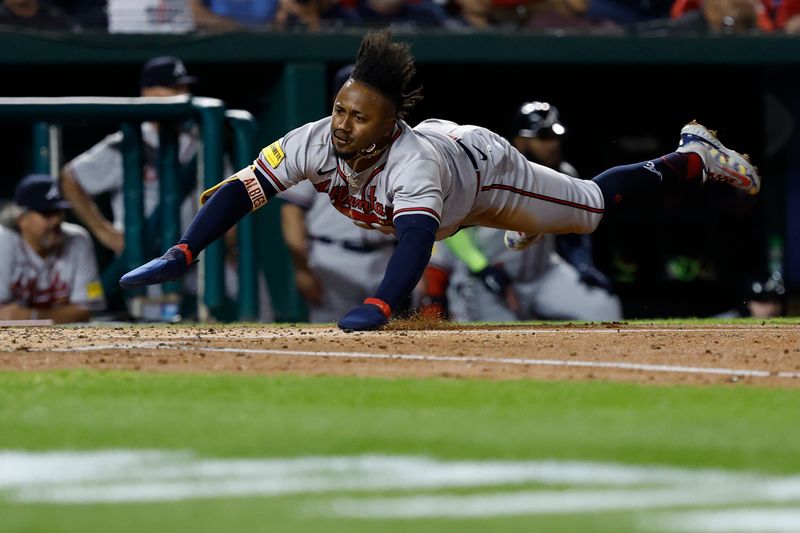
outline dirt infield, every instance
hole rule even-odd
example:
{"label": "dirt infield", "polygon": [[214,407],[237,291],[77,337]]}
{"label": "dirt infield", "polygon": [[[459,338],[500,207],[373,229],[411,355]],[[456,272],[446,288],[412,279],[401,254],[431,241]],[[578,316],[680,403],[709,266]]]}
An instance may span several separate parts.
{"label": "dirt infield", "polygon": [[0,329],[0,370],[41,370],[79,368],[172,372],[381,376],[386,377],[434,377],[498,379],[539,378],[543,379],[610,380],[646,383],[702,384],[729,383],[784,387],[800,387],[800,325],[724,325],[694,326],[606,324],[574,325],[426,326],[399,322],[389,331],[347,334],[329,326],[257,326],[223,325],[149,326],[18,327]]}

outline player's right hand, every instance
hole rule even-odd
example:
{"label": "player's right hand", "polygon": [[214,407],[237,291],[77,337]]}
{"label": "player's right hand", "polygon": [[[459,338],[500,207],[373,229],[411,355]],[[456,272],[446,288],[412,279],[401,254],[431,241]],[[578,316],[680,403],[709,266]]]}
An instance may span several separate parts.
{"label": "player's right hand", "polygon": [[[364,303],[352,309],[339,320],[338,327],[346,332],[359,331],[366,331],[378,329],[389,323],[388,317],[390,312],[388,305],[374,298],[367,298]],[[377,302],[383,305],[384,309],[380,307],[371,301]]]}
{"label": "player's right hand", "polygon": [[338,323],[338,327],[346,332],[355,331],[367,331],[377,329],[387,324],[388,320],[380,310],[379,308],[371,304],[361,304],[348,312]]}
{"label": "player's right hand", "polygon": [[192,262],[192,256],[186,245],[181,244],[172,247],[163,255],[125,274],[119,281],[121,287],[125,288],[164,283],[174,280],[185,274]]}

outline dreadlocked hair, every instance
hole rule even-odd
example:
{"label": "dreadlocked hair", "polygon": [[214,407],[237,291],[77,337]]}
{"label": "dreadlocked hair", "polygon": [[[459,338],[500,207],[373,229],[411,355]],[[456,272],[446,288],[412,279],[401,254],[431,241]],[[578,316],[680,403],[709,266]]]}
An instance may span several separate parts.
{"label": "dreadlocked hair", "polygon": [[369,85],[378,90],[395,103],[398,118],[403,119],[422,98],[421,91],[421,86],[407,92],[407,86],[414,75],[416,70],[413,57],[410,52],[410,46],[406,43],[393,43],[390,29],[385,30],[368,32],[362,40],[357,56],[355,66],[351,78]]}

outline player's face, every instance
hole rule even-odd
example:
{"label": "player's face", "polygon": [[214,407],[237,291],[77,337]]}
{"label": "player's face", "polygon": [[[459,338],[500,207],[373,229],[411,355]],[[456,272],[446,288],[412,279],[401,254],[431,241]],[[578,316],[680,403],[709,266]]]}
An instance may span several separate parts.
{"label": "player's face", "polygon": [[19,216],[18,222],[20,233],[24,240],[38,253],[43,256],[47,255],[56,250],[63,244],[63,234],[61,230],[61,223],[64,221],[65,215],[63,210],[53,210],[44,212],[28,211]]}
{"label": "player's face", "polygon": [[560,138],[556,137],[540,138],[516,137],[514,140],[514,145],[527,159],[543,165],[557,170],[562,161],[561,146]]}
{"label": "player's face", "polygon": [[333,149],[335,154],[342,159],[349,160],[359,155],[359,151],[369,151],[371,147],[382,148],[388,143],[395,124],[395,105],[379,91],[352,79],[347,81],[338,94],[334,102],[332,114],[331,127]]}

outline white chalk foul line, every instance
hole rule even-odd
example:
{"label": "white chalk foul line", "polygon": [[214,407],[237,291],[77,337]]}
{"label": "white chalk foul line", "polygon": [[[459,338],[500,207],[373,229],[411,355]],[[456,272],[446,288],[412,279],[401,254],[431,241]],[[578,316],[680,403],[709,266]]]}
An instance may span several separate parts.
{"label": "white chalk foul line", "polygon": [[413,354],[381,354],[358,352],[289,350],[195,346],[190,347],[177,345],[177,341],[148,341],[139,343],[112,344],[54,349],[48,350],[65,352],[80,351],[94,351],[120,349],[150,349],[192,351],[309,357],[324,357],[357,359],[471,363],[490,364],[501,364],[527,366],[542,366],[634,370],[653,372],[703,374],[758,378],[767,377],[790,378],[800,378],[800,372],[736,369],[713,367],[698,367],[675,365],[595,361],[471,356],[444,356]]}
{"label": "white chalk foul line", "polygon": [[[299,504],[299,513],[376,520],[458,519],[610,512],[636,512],[635,518],[643,530],[731,533],[744,532],[786,533],[800,531],[800,475],[769,475],[755,472],[580,461],[533,460],[446,460],[429,457],[380,455],[253,458],[203,458],[186,451],[144,450],[47,451],[0,450],[0,501],[12,505],[39,503],[69,505],[144,503],[244,497],[314,496]],[[469,494],[454,493],[451,489],[472,488]],[[746,508],[719,509],[719,506],[750,505]]]}

